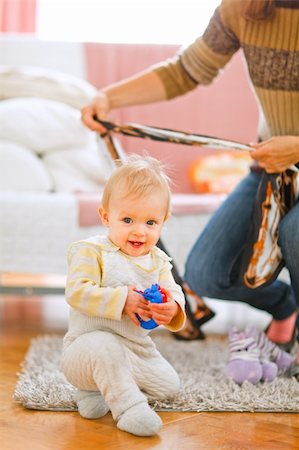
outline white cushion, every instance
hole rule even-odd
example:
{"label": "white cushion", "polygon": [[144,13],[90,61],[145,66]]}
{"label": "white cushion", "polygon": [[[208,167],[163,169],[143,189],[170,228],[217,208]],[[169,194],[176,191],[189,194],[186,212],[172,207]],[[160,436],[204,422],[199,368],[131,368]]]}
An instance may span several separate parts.
{"label": "white cushion", "polygon": [[56,150],[60,148],[69,147],[80,146],[84,147],[89,145],[93,135],[94,134],[83,125],[80,118],[80,112],[74,108],[65,104],[50,100],[35,98],[17,98],[0,101],[0,139],[5,140],[11,140],[31,149],[38,154],[42,154],[52,150]]}
{"label": "white cushion", "polygon": [[50,176],[43,164],[37,156],[33,154],[27,149],[13,142],[0,141],[0,191],[50,191],[52,187]]}
{"label": "white cushion", "polygon": [[34,67],[29,67],[0,66],[0,99],[5,99],[17,97],[40,97],[59,101],[80,109],[90,101],[96,94],[96,88],[86,81],[82,79],[67,74],[52,70]]}
{"label": "white cushion", "polygon": [[105,161],[102,154],[97,150],[96,146],[86,148],[76,148],[57,151],[46,154],[43,158],[44,163],[50,174],[54,184],[55,191],[73,192],[76,191],[92,191],[99,192],[111,173],[111,168]]}

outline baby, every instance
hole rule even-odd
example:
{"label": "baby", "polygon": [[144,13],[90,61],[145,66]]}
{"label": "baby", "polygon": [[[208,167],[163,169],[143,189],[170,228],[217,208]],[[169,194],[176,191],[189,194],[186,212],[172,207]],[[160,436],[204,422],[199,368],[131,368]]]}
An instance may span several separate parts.
{"label": "baby", "polygon": [[[162,420],[149,406],[148,399],[162,399],[175,395],[179,389],[179,378],[175,370],[161,355],[148,334],[150,330],[141,327],[137,315],[144,320],[152,319],[159,325],[163,325],[171,331],[179,331],[184,325],[185,319],[184,304],[185,300],[180,286],[175,283],[171,271],[170,258],[156,246],[163,226],[170,213],[170,194],[169,181],[159,162],[155,158],[133,155],[121,166],[115,170],[105,186],[99,213],[102,223],[108,230],[108,236],[95,236],[72,244],[68,252],[68,274],[66,290],[66,299],[70,306],[69,328],[64,339],[62,359],[62,368],[67,379],[78,389],[77,402],[79,412],[84,418],[94,419],[102,417],[110,410],[118,428],[138,436],[149,436],[160,432]],[[167,302],[158,304],[147,302],[140,293],[156,282],[167,294]]]}

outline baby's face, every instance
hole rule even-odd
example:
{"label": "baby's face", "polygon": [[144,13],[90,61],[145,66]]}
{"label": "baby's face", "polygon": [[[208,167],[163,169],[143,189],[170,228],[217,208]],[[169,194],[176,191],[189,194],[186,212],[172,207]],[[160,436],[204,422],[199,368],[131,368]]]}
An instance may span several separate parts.
{"label": "baby's face", "polygon": [[109,236],[112,242],[121,249],[122,252],[130,256],[141,256],[147,254],[156,244],[159,239],[165,219],[167,206],[167,199],[165,193],[157,192],[142,198],[117,196],[112,194],[109,205],[109,211],[102,210],[100,212],[103,223],[109,228]]}

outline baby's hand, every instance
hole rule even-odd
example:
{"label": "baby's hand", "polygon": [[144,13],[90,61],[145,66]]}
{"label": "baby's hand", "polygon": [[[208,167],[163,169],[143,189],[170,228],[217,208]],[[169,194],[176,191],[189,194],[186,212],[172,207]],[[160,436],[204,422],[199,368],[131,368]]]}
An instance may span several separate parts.
{"label": "baby's hand", "polygon": [[143,296],[137,292],[135,286],[128,286],[128,293],[126,301],[123,312],[128,315],[135,325],[140,326],[140,323],[135,315],[137,314],[144,319],[150,319],[152,316],[149,306],[149,301],[145,300]]}
{"label": "baby's hand", "polygon": [[152,317],[157,324],[160,325],[166,325],[170,323],[177,313],[179,308],[179,306],[174,299],[170,298],[166,301],[168,302],[158,304],[156,303],[149,303],[149,307],[152,313]]}

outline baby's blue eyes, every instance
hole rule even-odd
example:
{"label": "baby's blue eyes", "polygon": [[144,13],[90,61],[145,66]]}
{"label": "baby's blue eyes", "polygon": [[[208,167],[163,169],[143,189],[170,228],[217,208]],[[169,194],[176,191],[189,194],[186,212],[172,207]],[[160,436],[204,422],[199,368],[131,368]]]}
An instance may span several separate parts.
{"label": "baby's blue eyes", "polygon": [[[134,221],[131,218],[127,217],[126,217],[122,219],[124,223],[129,224],[130,224]],[[152,226],[156,224],[156,221],[154,220],[148,220],[146,223],[147,225]]]}

